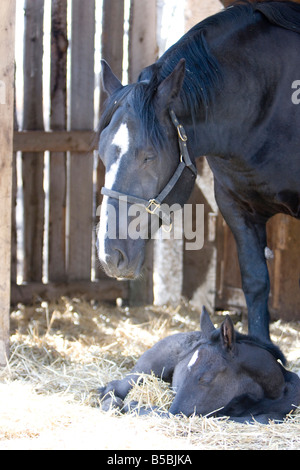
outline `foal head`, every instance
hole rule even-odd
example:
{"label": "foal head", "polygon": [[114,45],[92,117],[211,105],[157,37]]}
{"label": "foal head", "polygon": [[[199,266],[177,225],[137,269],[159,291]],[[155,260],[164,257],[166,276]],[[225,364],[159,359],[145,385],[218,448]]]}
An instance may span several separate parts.
{"label": "foal head", "polygon": [[186,357],[175,369],[172,384],[176,391],[176,395],[170,409],[171,413],[175,414],[182,413],[188,416],[194,413],[201,415],[215,414],[215,412],[223,408],[235,399],[242,396],[246,396],[253,401],[258,401],[266,398],[273,399],[280,397],[285,386],[285,382],[281,366],[277,363],[278,358],[284,360],[279,350],[274,345],[265,345],[249,337],[235,332],[231,319],[227,316],[219,329],[215,329],[206,312],[204,311],[201,318],[201,328],[204,338],[199,347],[190,353]]}

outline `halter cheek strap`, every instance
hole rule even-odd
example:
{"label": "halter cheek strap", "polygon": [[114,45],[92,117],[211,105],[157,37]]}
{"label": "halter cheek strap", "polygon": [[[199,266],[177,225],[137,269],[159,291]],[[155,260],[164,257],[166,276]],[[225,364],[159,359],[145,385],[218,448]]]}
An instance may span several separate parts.
{"label": "halter cheek strap", "polygon": [[[175,172],[169,181],[160,193],[155,198],[148,200],[135,196],[126,194],[103,187],[101,193],[104,195],[115,199],[126,198],[126,202],[130,204],[137,204],[143,206],[148,213],[159,216],[164,224],[170,225],[170,215],[169,211],[165,210],[162,204],[166,198],[173,189],[181,177],[185,169],[188,168],[193,174],[196,179],[197,171],[196,167],[192,162],[188,152],[187,143],[188,138],[184,128],[179,122],[175,114],[174,110],[170,109],[169,111],[172,122],[177,129],[180,154],[180,162]],[[160,209],[159,213],[156,212]]]}

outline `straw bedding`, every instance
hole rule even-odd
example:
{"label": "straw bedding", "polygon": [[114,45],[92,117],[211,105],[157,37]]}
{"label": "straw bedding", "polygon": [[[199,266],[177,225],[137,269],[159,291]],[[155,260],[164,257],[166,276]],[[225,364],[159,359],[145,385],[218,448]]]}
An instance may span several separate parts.
{"label": "straw bedding", "polygon": [[[175,332],[199,329],[199,312],[192,310],[189,305],[181,304],[177,309],[148,307],[142,308],[117,308],[77,299],[60,298],[56,303],[39,302],[31,307],[18,306],[11,314],[11,356],[6,368],[0,372],[0,449],[165,449],[210,449],[219,450],[256,449],[300,449],[300,410],[293,416],[288,417],[285,423],[266,426],[258,424],[246,425],[229,422],[227,419],[199,417],[163,419],[156,416],[137,417],[132,415],[121,415],[118,411],[102,412],[95,389],[111,380],[121,378],[127,373],[140,355],[160,339]],[[279,322],[271,325],[272,339],[282,348],[289,362],[289,369],[300,372],[300,324]],[[166,384],[154,377],[147,376],[143,384],[134,388],[129,397],[143,404],[151,403],[167,410],[173,397]],[[245,332],[243,323],[234,318],[236,328]],[[212,318],[216,325],[222,321],[222,314]]]}

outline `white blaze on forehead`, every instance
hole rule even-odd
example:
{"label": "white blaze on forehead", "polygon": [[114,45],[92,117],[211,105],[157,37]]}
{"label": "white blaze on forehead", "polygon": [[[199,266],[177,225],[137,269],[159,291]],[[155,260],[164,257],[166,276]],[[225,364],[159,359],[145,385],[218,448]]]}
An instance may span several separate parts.
{"label": "white blaze on forehead", "polygon": [[192,367],[196,362],[198,358],[199,354],[199,350],[196,350],[191,359],[187,367],[190,369],[192,368]]}
{"label": "white blaze on forehead", "polygon": [[120,152],[117,159],[110,167],[106,172],[105,179],[105,185],[107,189],[112,189],[114,182],[115,182],[120,165],[122,157],[128,152],[130,139],[129,138],[129,133],[128,128],[126,123],[122,123],[116,132],[112,141],[112,145],[114,145],[119,148]]}
{"label": "white blaze on forehead", "polygon": [[106,173],[105,176],[105,187],[108,189],[112,189],[112,188],[117,176],[119,165],[119,160],[116,161],[116,162],[111,165],[109,169]]}
{"label": "white blaze on forehead", "polygon": [[129,146],[129,133],[128,128],[126,123],[122,123],[116,133],[113,139],[112,144],[115,145],[120,148],[120,157],[121,157],[128,152]]}

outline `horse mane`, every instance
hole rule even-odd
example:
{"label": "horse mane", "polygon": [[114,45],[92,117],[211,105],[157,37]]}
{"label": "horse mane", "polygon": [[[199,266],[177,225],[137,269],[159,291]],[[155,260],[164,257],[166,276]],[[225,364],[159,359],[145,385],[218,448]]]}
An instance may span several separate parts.
{"label": "horse mane", "polygon": [[286,363],[286,359],[279,347],[271,342],[266,342],[262,340],[259,339],[259,338],[248,335],[244,335],[240,333],[236,333],[236,339],[237,343],[243,343],[248,344],[259,347],[268,351],[276,360],[280,360],[284,366]]}
{"label": "horse mane", "polygon": [[100,131],[106,126],[114,113],[125,97],[130,96],[131,103],[137,113],[141,123],[141,127],[146,137],[150,138],[155,147],[159,149],[166,144],[165,130],[157,118],[154,106],[154,97],[159,85],[174,69],[180,59],[184,58],[186,62],[186,71],[180,97],[184,113],[190,115],[193,123],[201,112],[207,118],[217,92],[222,89],[223,77],[222,69],[216,57],[212,54],[207,39],[208,31],[213,27],[216,31],[229,32],[234,24],[238,30],[260,20],[262,15],[272,24],[300,33],[300,5],[293,2],[266,1],[261,3],[251,3],[247,0],[242,0],[206,19],[196,25],[164,53],[158,61],[143,70],[140,75],[137,83],[125,87],[117,91],[108,101],[108,109],[106,108],[100,122]]}
{"label": "horse mane", "polygon": [[295,32],[300,33],[300,4],[293,2],[287,2],[269,1],[261,3],[256,3],[252,5],[254,10],[259,12],[263,14],[269,21],[271,23],[281,27]]}
{"label": "horse mane", "polygon": [[184,58],[186,62],[186,68],[184,80],[180,96],[180,100],[183,108],[191,117],[193,123],[200,111],[206,116],[208,115],[209,107],[215,96],[216,91],[221,89],[223,78],[222,70],[216,58],[211,52],[207,43],[205,29],[206,26],[204,21],[185,34],[180,40],[166,51],[156,63],[144,69],[139,76],[138,82],[146,82],[148,85],[142,95],[141,89],[135,90],[135,96],[140,119],[143,124],[145,129],[150,130],[155,145],[165,144],[165,137],[163,128],[160,126],[154,110],[154,97],[160,83],[172,72],[179,61]]}
{"label": "horse mane", "polygon": [[217,92],[222,89],[223,77],[222,69],[217,59],[212,53],[206,38],[208,30],[213,27],[215,30],[228,31],[235,23],[239,29],[255,22],[263,15],[269,22],[290,30],[300,32],[300,5],[293,2],[284,2],[270,1],[262,3],[251,3],[247,0],[243,0],[234,4],[234,8],[228,8],[204,20],[196,25],[189,31],[175,44],[168,49],[156,63],[142,71],[138,81],[148,82],[146,94],[142,95],[141,89],[137,90],[136,100],[139,107],[140,118],[146,129],[150,130],[154,139],[157,144],[163,142],[165,138],[163,131],[156,120],[153,108],[153,97],[159,85],[172,71],[181,58],[186,59],[186,72],[180,96],[184,111],[190,115],[193,123],[200,111],[207,117]]}
{"label": "horse mane", "polygon": [[104,104],[104,109],[101,116],[97,131],[100,137],[101,132],[108,126],[113,116],[116,111],[121,105],[123,101],[127,96],[130,92],[133,86],[134,85],[130,85],[121,88],[115,92],[112,96],[107,99]]}
{"label": "horse mane", "polygon": [[[278,346],[274,344],[270,341],[269,342],[261,340],[260,338],[249,335],[243,334],[235,331],[235,340],[237,344],[242,343],[247,344],[261,348],[269,352],[276,360],[280,360],[284,366],[286,363],[286,359],[284,355]],[[210,340],[216,344],[220,339],[220,331],[221,330],[217,329],[211,333]]]}

